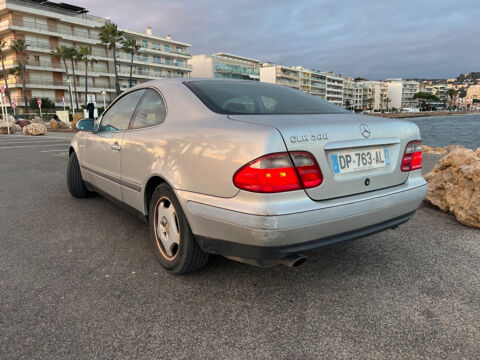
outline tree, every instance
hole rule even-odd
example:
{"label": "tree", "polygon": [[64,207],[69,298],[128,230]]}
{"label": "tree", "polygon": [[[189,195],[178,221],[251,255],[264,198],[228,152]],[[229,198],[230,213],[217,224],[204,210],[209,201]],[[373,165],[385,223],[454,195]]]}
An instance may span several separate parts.
{"label": "tree", "polygon": [[423,92],[418,92],[414,94],[413,99],[418,99],[420,100],[422,104],[422,108],[425,109],[430,108],[428,109],[432,110],[432,106],[431,103],[432,101],[439,102],[440,102],[440,99],[435,95],[429,93]]}
{"label": "tree", "polygon": [[389,103],[393,101],[387,96],[384,99],[384,101],[386,106],[386,110],[388,113],[389,109]]}
{"label": "tree", "polygon": [[92,49],[90,47],[86,46],[81,46],[78,53],[80,58],[80,61],[84,61],[83,62],[85,66],[85,104],[89,103],[88,102],[88,65],[91,63],[95,63],[99,61],[95,60],[97,59],[91,58],[92,53]]}
{"label": "tree", "polygon": [[449,101],[449,107],[454,109],[457,98],[459,91],[455,89],[452,88],[448,89],[447,94]]}
{"label": "tree", "polygon": [[[70,57],[69,47],[65,46],[66,45],[62,45],[58,47],[53,51],[51,53],[54,58],[60,59],[62,60],[65,67],[65,68],[67,79],[69,79],[69,72],[66,60]],[[70,95],[72,94],[69,94],[70,100],[70,104],[72,111],[73,109],[73,99]]]}
{"label": "tree", "polygon": [[351,101],[347,99],[345,102],[345,105],[346,109],[351,110]]}
{"label": "tree", "polygon": [[74,47],[67,47],[66,56],[67,54],[67,59],[69,59],[71,63],[72,69],[72,73],[74,89],[75,100],[76,108],[79,109],[78,96],[77,91],[75,70],[74,61],[78,59],[78,50]]}
{"label": "tree", "polygon": [[2,67],[3,75],[5,82],[5,89],[6,95],[8,99],[10,104],[11,104],[11,99],[8,84],[8,76],[5,68],[4,59],[3,48],[7,45],[7,41],[4,41],[3,39],[1,40],[0,41],[0,54]]}
{"label": "tree", "polygon": [[17,39],[13,41],[11,47],[15,52],[19,60],[18,66],[14,72],[20,76],[22,81],[22,92],[25,105],[25,113],[29,112],[28,111],[28,100],[26,92],[25,66],[24,58],[25,56],[25,52],[28,46],[23,39]]}
{"label": "tree", "polygon": [[134,57],[138,52],[140,50],[141,46],[136,43],[138,42],[134,39],[125,39],[121,42],[123,43],[123,48],[125,52],[131,55],[130,71],[129,82],[129,87],[132,87],[132,81],[133,63]]}
{"label": "tree", "polygon": [[366,99],[367,102],[369,106],[369,110],[372,110],[373,105],[372,107],[372,105],[374,101],[374,98],[370,97]]}
{"label": "tree", "polygon": [[115,76],[115,82],[117,95],[121,94],[120,93],[120,88],[118,74],[116,52],[117,48],[117,44],[122,40],[124,33],[123,31],[120,31],[115,23],[106,23],[101,29],[99,36],[102,43],[106,45],[107,49],[113,51],[114,64]]}
{"label": "tree", "polygon": [[[46,97],[42,97],[41,100],[41,105],[42,109],[46,109],[53,110],[55,109],[55,103],[48,98]],[[37,99],[33,98],[28,102],[33,109],[38,108],[38,104]]]}

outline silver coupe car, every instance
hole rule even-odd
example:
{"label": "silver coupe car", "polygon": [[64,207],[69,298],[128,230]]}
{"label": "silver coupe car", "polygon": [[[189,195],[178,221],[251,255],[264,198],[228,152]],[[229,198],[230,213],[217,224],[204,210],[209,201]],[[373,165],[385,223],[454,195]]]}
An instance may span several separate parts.
{"label": "silver coupe car", "polygon": [[71,142],[67,176],[68,188],[72,195],[81,198],[100,193],[134,210],[148,222],[154,251],[164,268],[173,273],[183,273],[199,269],[206,263],[210,254],[218,254],[228,258],[264,267],[282,263],[289,266],[298,266],[306,260],[304,253],[330,244],[353,239],[396,227],[410,219],[419,206],[428,188],[421,174],[422,153],[419,129],[412,122],[356,115],[318,98],[293,89],[255,81],[215,80],[184,78],[152,81],[130,89],[117,98],[96,121],[84,119],[77,124],[79,131]]}

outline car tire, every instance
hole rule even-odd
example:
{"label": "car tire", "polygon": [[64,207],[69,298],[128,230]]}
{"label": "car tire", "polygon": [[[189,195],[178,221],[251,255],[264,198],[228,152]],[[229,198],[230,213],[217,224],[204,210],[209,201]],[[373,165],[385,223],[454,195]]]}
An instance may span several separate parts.
{"label": "car tire", "polygon": [[173,191],[167,184],[164,183],[157,186],[152,195],[149,207],[149,221],[151,241],[156,255],[159,261],[164,268],[171,273],[176,274],[182,274],[198,270],[204,266],[208,260],[209,254],[204,252],[198,245],[192,232],[187,219],[179,202]]}
{"label": "car tire", "polygon": [[92,196],[94,193],[88,190],[82,176],[78,159],[74,151],[69,158],[67,168],[67,181],[68,189],[71,195],[78,198],[86,198]]}

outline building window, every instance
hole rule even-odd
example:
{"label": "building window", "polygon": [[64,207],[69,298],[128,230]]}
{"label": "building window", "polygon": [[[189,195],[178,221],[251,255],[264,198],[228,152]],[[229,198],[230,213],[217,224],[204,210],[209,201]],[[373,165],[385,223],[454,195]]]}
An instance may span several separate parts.
{"label": "building window", "polygon": [[147,48],[148,48],[148,41],[146,40],[142,40],[142,47]]}
{"label": "building window", "polygon": [[171,58],[166,58],[165,60],[165,64],[170,65],[171,63]]}
{"label": "building window", "polygon": [[183,66],[183,60],[177,60],[177,65],[179,66]]}
{"label": "building window", "polygon": [[153,62],[157,63],[161,63],[161,59],[160,56],[156,55],[153,55]]}
{"label": "building window", "polygon": [[177,47],[177,49],[176,47],[177,53],[183,53],[183,49],[181,47]]}
{"label": "building window", "polygon": [[143,54],[143,60],[144,62],[148,62],[149,61],[149,57],[148,54]]}
{"label": "building window", "polygon": [[168,44],[167,44],[165,45],[164,46],[164,51],[166,52],[170,52],[170,48]]}

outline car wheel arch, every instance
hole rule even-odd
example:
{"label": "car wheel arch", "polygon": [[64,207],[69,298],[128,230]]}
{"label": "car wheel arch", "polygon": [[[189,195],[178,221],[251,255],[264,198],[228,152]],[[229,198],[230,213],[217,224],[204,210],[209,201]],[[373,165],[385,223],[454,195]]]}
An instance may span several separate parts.
{"label": "car wheel arch", "polygon": [[144,213],[148,223],[149,215],[150,200],[157,186],[164,183],[170,186],[171,188],[171,185],[162,177],[158,175],[154,175],[149,178],[144,188],[144,205],[145,209]]}

